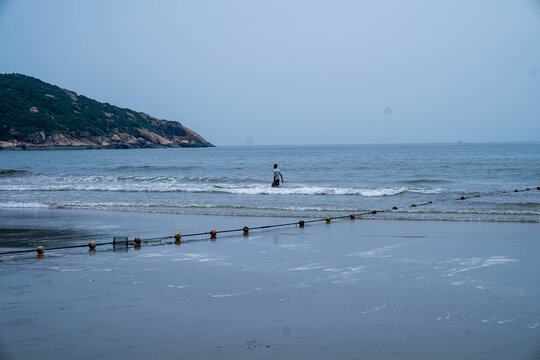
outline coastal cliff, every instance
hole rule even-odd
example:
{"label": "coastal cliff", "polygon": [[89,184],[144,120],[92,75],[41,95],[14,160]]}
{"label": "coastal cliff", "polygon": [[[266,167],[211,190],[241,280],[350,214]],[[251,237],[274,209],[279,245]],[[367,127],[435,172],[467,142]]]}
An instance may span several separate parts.
{"label": "coastal cliff", "polygon": [[166,147],[210,147],[214,146],[194,131],[174,121],[162,120],[144,113],[103,103],[47,83],[29,76],[18,74],[0,74],[0,150],[81,149],[103,149]]}

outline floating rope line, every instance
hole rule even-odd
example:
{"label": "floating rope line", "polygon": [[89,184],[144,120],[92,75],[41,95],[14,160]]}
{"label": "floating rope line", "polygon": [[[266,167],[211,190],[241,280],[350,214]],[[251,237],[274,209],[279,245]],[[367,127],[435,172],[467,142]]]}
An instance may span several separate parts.
{"label": "floating rope line", "polygon": [[[306,224],[324,221],[329,224],[332,220],[336,220],[349,218],[353,221],[357,216],[374,215],[378,213],[389,212],[400,209],[395,206],[388,210],[372,210],[357,214],[352,213],[347,215],[308,220],[301,220],[297,222],[292,222],[277,224],[252,227],[245,226],[241,228],[222,230],[214,230],[203,232],[184,234],[176,233],[175,235],[149,238],[145,238],[135,237],[132,241],[125,237],[120,238],[116,237],[113,241],[98,243],[91,241],[87,244],[81,244],[48,248],[47,251],[70,249],[88,247],[91,251],[95,251],[96,247],[103,246],[112,245],[115,249],[120,247],[127,249],[130,245],[140,249],[141,244],[146,244],[159,243],[156,245],[161,245],[166,240],[175,239],[174,243],[178,245],[184,242],[192,242],[207,241],[207,239],[203,239],[181,240],[182,238],[195,237],[206,235],[210,235],[210,240],[215,241],[218,233],[223,233],[242,232],[247,236],[250,230],[260,230],[295,225],[303,228]],[[38,246],[37,249],[29,249],[0,252],[0,255],[20,254],[33,252],[37,251],[38,256],[43,256],[45,249],[43,246]],[[454,200],[461,201],[480,197],[479,192],[472,196],[462,196]],[[432,205],[432,201],[418,204],[413,203],[409,207],[418,207]],[[529,187],[521,190],[517,189],[513,190],[514,193],[528,191],[532,190]],[[447,201],[453,199],[443,199],[439,201]],[[540,186],[536,186],[536,190],[540,190]],[[504,189],[501,193],[508,193]]]}
{"label": "floating rope line", "polygon": [[475,194],[474,196],[464,197],[466,196],[462,196],[459,198],[454,200],[465,200],[477,197],[481,197],[480,196],[479,194]]}
{"label": "floating rope line", "polygon": [[410,207],[415,207],[424,206],[432,204],[432,201],[427,201],[429,202],[418,204],[414,204],[416,203],[411,204]]}

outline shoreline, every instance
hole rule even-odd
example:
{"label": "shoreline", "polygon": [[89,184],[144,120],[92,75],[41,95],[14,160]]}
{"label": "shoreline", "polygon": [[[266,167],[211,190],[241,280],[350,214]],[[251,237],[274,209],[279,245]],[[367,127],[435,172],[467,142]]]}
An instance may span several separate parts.
{"label": "shoreline", "polygon": [[[39,245],[51,247],[77,245],[90,241],[102,242],[111,241],[114,236],[126,236],[131,240],[137,236],[144,238],[171,237],[175,234],[202,233],[215,229],[219,236],[233,228],[237,229],[236,234],[242,234],[241,229],[245,226],[250,228],[262,226],[274,226],[280,224],[289,224],[284,229],[299,229],[298,223],[301,219],[310,222],[318,219],[320,222],[306,224],[307,227],[329,225],[324,223],[325,216],[315,217],[259,216],[216,214],[170,213],[130,211],[118,211],[110,209],[96,209],[0,208],[0,250],[11,251],[19,249],[21,244],[30,250]],[[331,216],[331,224],[341,225],[348,222],[359,222],[408,223],[423,222],[435,224],[440,223],[475,224],[479,226],[489,226],[489,224],[530,225],[540,225],[538,221],[500,221],[469,219],[416,219],[407,218],[393,219],[377,218],[377,214],[371,215],[357,215],[353,221],[343,214],[337,219]],[[258,233],[269,233],[273,230],[252,230]],[[183,221],[180,226],[175,225],[180,217]],[[140,224],[149,224],[146,227]]]}
{"label": "shoreline", "polygon": [[136,149],[170,148],[197,148],[216,147],[213,145],[204,146],[177,144],[173,143],[169,144],[156,144],[150,143],[146,144],[124,143],[112,144],[104,146],[82,145],[36,145],[24,143],[25,144],[0,147],[0,151],[54,151],[59,150],[63,151],[72,150],[103,150]]}
{"label": "shoreline", "polygon": [[[507,223],[513,223],[536,224],[540,223],[540,218],[534,214],[523,214],[524,219],[504,218],[506,214],[478,213],[476,218],[458,217],[465,215],[471,215],[471,212],[455,213],[447,213],[447,218],[438,217],[446,213],[416,211],[412,212],[402,211],[375,210],[376,214],[365,214],[366,210],[358,209],[354,211],[339,211],[335,210],[323,211],[312,211],[300,215],[292,214],[280,214],[268,213],[252,214],[248,212],[231,214],[207,211],[209,212],[180,211],[174,212],[170,211],[150,210],[142,208],[133,209],[97,208],[90,208],[59,205],[55,206],[16,207],[0,207],[0,217],[15,214],[22,215],[43,212],[60,213],[79,212],[121,214],[133,214],[133,216],[142,216],[146,214],[153,216],[163,215],[167,217],[172,216],[218,217],[266,219],[283,219],[287,222],[305,220],[323,219],[327,217],[335,218],[346,217],[351,214],[355,214],[356,220],[394,221],[449,222]],[[0,229],[3,227],[0,219]]]}

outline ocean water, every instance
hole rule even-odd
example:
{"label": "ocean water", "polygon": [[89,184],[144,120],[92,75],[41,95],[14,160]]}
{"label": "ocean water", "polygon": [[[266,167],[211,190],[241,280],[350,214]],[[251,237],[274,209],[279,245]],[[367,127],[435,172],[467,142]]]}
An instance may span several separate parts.
{"label": "ocean water", "polygon": [[[351,212],[360,213],[378,210],[378,214],[365,216],[369,218],[397,220],[454,220],[512,222],[540,222],[540,169],[540,143],[526,144],[443,144],[421,145],[346,145],[324,146],[252,146],[193,149],[78,150],[70,151],[0,151],[0,208],[16,208],[85,209],[136,212],[306,218],[345,215]],[[281,188],[271,188],[272,165],[278,163],[286,181]],[[463,196],[472,198],[464,200],[456,200]]]}

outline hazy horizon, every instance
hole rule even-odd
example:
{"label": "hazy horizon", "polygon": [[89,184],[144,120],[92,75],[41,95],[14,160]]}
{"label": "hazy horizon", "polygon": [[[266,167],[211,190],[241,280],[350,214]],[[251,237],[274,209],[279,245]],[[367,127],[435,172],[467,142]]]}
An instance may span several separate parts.
{"label": "hazy horizon", "polygon": [[426,3],[419,1],[402,2],[398,1],[370,2],[341,1],[330,4],[322,1],[255,3],[243,1],[199,3],[164,1],[159,2],[129,1],[79,3],[62,0],[47,2],[0,0],[0,41],[3,45],[3,54],[0,58],[0,73],[22,73],[100,101],[180,122],[216,145],[236,145],[399,144],[540,142],[540,2],[535,0]]}

